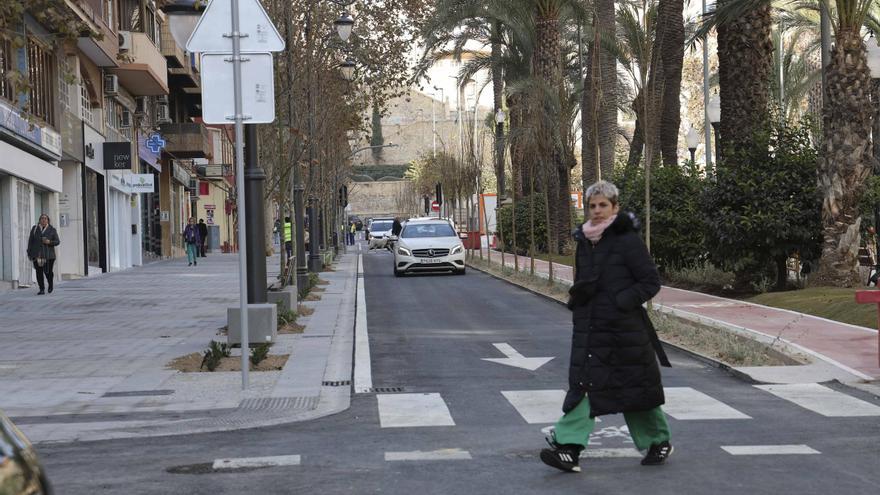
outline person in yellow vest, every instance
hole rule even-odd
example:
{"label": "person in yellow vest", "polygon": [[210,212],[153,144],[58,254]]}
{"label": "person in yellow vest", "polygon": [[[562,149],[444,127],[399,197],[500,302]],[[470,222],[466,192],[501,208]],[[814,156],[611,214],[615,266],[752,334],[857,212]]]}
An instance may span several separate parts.
{"label": "person in yellow vest", "polygon": [[349,244],[351,245],[355,245],[355,235],[357,230],[356,223],[353,221],[350,222],[349,235]]}
{"label": "person in yellow vest", "polygon": [[283,228],[284,228],[284,240],[287,257],[289,260],[292,256],[292,225],[291,220],[289,216],[285,217]]}

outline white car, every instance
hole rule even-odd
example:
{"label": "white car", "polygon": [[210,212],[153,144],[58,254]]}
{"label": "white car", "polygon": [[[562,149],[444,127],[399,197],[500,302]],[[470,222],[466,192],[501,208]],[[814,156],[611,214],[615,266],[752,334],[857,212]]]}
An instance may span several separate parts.
{"label": "white car", "polygon": [[458,235],[446,219],[412,219],[406,222],[396,244],[394,251],[394,276],[400,276],[409,272],[425,272],[448,271],[461,275],[465,274],[465,249]]}
{"label": "white car", "polygon": [[369,244],[369,249],[385,248],[391,235],[394,219],[392,218],[378,218],[372,220],[369,229],[369,236],[367,240]]}

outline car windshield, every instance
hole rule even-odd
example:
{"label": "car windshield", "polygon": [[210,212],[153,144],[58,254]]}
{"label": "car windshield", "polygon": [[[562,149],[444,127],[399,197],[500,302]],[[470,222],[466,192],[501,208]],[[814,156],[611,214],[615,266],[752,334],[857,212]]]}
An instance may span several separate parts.
{"label": "car windshield", "polygon": [[393,221],[374,221],[371,225],[371,230],[376,232],[383,231],[392,230]]}
{"label": "car windshield", "polygon": [[424,224],[415,224],[407,225],[401,233],[401,237],[406,238],[419,238],[442,237],[455,237],[455,232],[449,224],[441,223],[428,223]]}

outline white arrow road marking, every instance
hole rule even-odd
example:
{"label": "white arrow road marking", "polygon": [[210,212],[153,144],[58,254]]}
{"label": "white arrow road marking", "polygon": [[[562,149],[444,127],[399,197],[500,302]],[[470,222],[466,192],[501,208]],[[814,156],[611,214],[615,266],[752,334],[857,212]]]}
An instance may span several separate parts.
{"label": "white arrow road marking", "polygon": [[212,467],[216,470],[225,469],[257,468],[264,467],[295,466],[300,465],[301,461],[300,455],[281,455],[277,456],[240,458],[215,459]]}
{"label": "white arrow road marking", "polygon": [[507,357],[505,358],[482,358],[483,360],[525,369],[533,372],[554,358],[551,357],[535,357],[529,358],[525,357],[516,351],[513,347],[506,343],[493,343],[494,346]]}

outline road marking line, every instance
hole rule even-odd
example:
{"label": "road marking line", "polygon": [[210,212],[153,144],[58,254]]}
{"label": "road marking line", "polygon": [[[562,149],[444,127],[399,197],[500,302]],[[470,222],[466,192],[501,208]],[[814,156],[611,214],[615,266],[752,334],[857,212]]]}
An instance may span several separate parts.
{"label": "road marking line", "polygon": [[555,423],[562,415],[561,409],[566,393],[564,390],[522,390],[518,391],[501,391],[504,396],[523,418],[528,424]]}
{"label": "road marking line", "polygon": [[355,354],[354,387],[355,393],[367,393],[372,390],[371,361],[368,332],[367,311],[365,297],[365,283],[363,263],[363,254],[358,254],[356,308],[355,337]]}
{"label": "road marking line", "polygon": [[377,394],[380,422],[381,428],[398,427],[454,426],[455,424],[445,402],[438,393],[409,393],[405,394]]}
{"label": "road marking line", "polygon": [[493,345],[502,353],[507,357],[503,358],[482,358],[482,360],[492,362],[509,366],[522,368],[533,372],[554,358],[550,357],[538,357],[526,358],[507,343],[494,343]]}
{"label": "road marking line", "polygon": [[822,453],[806,445],[753,445],[731,446],[721,446],[722,449],[732,455],[738,456],[749,455],[807,455],[820,454]]}
{"label": "road marking line", "polygon": [[609,448],[595,449],[587,448],[582,451],[580,455],[581,458],[643,458],[642,454],[634,448]]}
{"label": "road marking line", "polygon": [[755,385],[756,388],[764,390],[776,396],[794,403],[802,407],[827,417],[849,417],[880,416],[880,407],[815,383],[806,384],[770,385]]}
{"label": "road marking line", "polygon": [[468,451],[455,448],[456,449],[443,449],[425,452],[421,451],[403,452],[385,452],[385,461],[430,461],[453,460],[468,460],[473,459]]}
{"label": "road marking line", "polygon": [[286,466],[298,466],[301,462],[301,455],[281,455],[279,456],[216,459],[213,464],[213,469],[233,469]]}
{"label": "road marking line", "polygon": [[664,389],[666,400],[663,410],[667,414],[678,420],[707,420],[730,419],[751,419],[751,417],[701,392],[689,387],[670,387]]}

